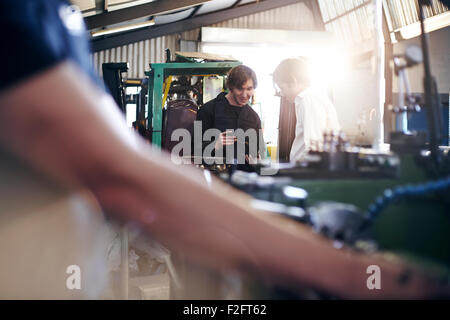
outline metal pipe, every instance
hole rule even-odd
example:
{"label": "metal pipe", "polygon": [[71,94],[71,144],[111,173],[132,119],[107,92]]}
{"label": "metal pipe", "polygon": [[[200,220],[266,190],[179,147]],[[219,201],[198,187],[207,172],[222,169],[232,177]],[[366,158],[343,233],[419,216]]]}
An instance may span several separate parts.
{"label": "metal pipe", "polygon": [[375,51],[376,65],[375,69],[376,83],[376,89],[378,93],[378,99],[376,107],[376,125],[373,146],[374,150],[381,150],[384,143],[384,125],[383,118],[384,114],[385,92],[384,63],[385,54],[384,47],[384,42],[382,20],[383,15],[382,8],[382,0],[374,0],[373,2],[375,14]]}

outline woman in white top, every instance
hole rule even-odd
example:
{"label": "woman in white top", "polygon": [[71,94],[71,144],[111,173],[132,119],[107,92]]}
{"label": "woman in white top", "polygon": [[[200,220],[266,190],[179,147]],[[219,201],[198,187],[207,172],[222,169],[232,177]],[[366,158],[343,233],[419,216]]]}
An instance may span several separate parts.
{"label": "woman in white top", "polygon": [[335,107],[326,95],[311,87],[311,81],[308,73],[307,64],[305,60],[301,58],[290,58],[284,60],[278,65],[273,74],[274,81],[280,89],[282,96],[295,105],[295,113],[296,119],[295,136],[290,153],[290,161],[297,161],[306,155],[310,149],[312,145],[320,145],[323,140],[323,134],[329,132],[336,132],[340,131],[340,127]]}

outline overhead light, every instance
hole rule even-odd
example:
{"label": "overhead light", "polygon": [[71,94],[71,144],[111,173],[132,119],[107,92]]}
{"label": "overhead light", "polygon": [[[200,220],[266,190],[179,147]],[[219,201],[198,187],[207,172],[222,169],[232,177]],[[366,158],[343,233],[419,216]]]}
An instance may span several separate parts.
{"label": "overhead light", "polygon": [[105,29],[93,32],[91,34],[92,37],[96,37],[115,33],[133,30],[136,29],[142,28],[154,25],[155,23],[154,19],[138,23],[130,24],[122,26]]}
{"label": "overhead light", "polygon": [[72,3],[80,8],[81,11],[84,11],[94,9],[96,8],[96,5],[95,0],[72,0]]}
{"label": "overhead light", "polygon": [[135,6],[148,3],[150,2],[154,2],[156,0],[132,0],[134,1],[126,0],[107,0],[107,11],[110,12]]}
{"label": "overhead light", "polygon": [[[450,11],[447,11],[438,15],[425,19],[425,32],[430,32],[446,27],[450,25]],[[401,28],[399,31],[402,39],[410,39],[419,36],[421,33],[420,21],[415,23],[411,24]]]}

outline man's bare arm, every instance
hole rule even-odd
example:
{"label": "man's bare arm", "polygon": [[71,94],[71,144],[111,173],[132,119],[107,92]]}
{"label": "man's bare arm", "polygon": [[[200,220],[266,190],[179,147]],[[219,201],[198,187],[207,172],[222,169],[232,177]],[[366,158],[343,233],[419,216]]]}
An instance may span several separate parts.
{"label": "man's bare arm", "polygon": [[[243,266],[249,267],[264,276],[276,276],[294,283],[300,283],[323,289],[345,297],[424,297],[435,290],[422,278],[413,273],[408,284],[397,287],[396,277],[401,277],[405,269],[401,264],[390,263],[378,257],[369,257],[335,249],[331,244],[301,225],[294,225],[276,217],[256,214],[250,210],[250,199],[216,180],[212,189],[202,182],[202,175],[193,168],[177,167],[171,164],[169,159],[147,145],[133,132],[127,128],[124,119],[112,99],[94,86],[90,80],[71,63],[62,63],[0,94],[0,142],[5,147],[66,187],[90,189],[104,210],[128,221],[137,222],[159,240],[173,249],[182,250],[192,258],[214,267],[228,269]],[[383,291],[369,291],[366,286],[366,266],[377,263],[386,271],[385,280],[388,284]]]}
{"label": "man's bare arm", "polygon": [[[241,216],[245,210],[241,204],[246,203],[248,199],[218,182],[213,191],[201,182],[202,176],[194,168],[176,167],[170,163],[170,158],[151,148],[137,135],[127,127],[123,118],[112,98],[101,91],[86,76],[70,63],[63,63],[0,94],[0,138],[3,145],[39,170],[44,172],[65,186],[88,188],[96,197],[105,210],[125,220],[131,220],[142,224],[161,240],[172,247],[193,250],[192,254],[208,259],[212,263],[225,267],[240,265],[243,260],[252,261],[252,250],[246,247],[245,240],[235,237],[233,233],[244,234]],[[255,218],[247,214],[250,222],[254,222]]]}

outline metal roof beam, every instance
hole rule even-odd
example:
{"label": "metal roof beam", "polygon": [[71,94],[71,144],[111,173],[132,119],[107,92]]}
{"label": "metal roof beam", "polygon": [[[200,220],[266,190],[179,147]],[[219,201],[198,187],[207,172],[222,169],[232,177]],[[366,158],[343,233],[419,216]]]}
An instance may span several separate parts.
{"label": "metal roof beam", "polygon": [[85,20],[87,27],[90,30],[97,28],[119,23],[144,17],[149,16],[167,13],[172,11],[192,7],[212,0],[181,0],[171,1],[157,0],[155,1],[127,8],[103,13],[86,17]]}
{"label": "metal roof beam", "polygon": [[215,12],[193,17],[183,20],[158,26],[154,26],[134,31],[123,33],[103,39],[95,39],[91,41],[92,49],[94,52],[116,47],[136,42],[181,32],[204,26],[211,25],[219,22],[253,14],[306,1],[307,0],[265,0],[233,8],[226,9]]}
{"label": "metal roof beam", "polygon": [[233,8],[238,6],[242,1],[243,0],[237,0],[231,7]]}
{"label": "metal roof beam", "polygon": [[308,7],[309,7],[313,14],[315,25],[317,30],[325,31],[325,26],[323,21],[323,17],[320,9],[318,1],[314,0],[310,0],[306,3]]}
{"label": "metal roof beam", "polygon": [[203,5],[201,4],[199,5],[197,5],[194,9],[193,11],[188,18],[191,18],[195,16],[196,14],[200,9]]}

